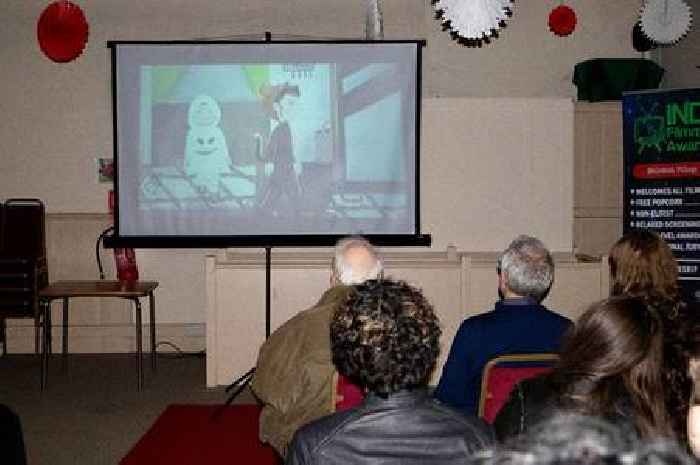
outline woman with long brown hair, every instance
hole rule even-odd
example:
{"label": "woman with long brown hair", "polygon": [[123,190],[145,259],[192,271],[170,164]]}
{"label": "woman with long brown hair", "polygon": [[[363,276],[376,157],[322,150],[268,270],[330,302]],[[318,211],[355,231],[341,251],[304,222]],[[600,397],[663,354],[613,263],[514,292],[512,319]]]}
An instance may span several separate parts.
{"label": "woman with long brown hair", "polygon": [[640,297],[660,311],[676,313],[681,300],[678,282],[678,265],[669,246],[663,239],[653,232],[646,230],[633,230],[626,234],[614,244],[610,251],[608,261],[611,281],[610,290],[610,295],[624,295]]}
{"label": "woman with long brown hair", "polygon": [[646,230],[634,230],[627,233],[614,244],[610,251],[608,260],[611,284],[610,289],[611,295],[623,295],[639,297],[657,310],[662,320],[664,329],[664,362],[662,367],[665,386],[664,394],[666,405],[676,437],[679,441],[685,444],[687,440],[687,418],[693,382],[688,372],[690,358],[694,350],[691,346],[696,343],[689,335],[696,331],[697,322],[696,309],[690,307],[682,301],[680,287],[678,283],[678,264],[669,245],[656,233]]}
{"label": "woman with long brown hair", "polygon": [[560,410],[572,411],[588,415],[599,416],[634,431],[642,437],[673,436],[672,426],[666,408],[663,385],[663,334],[662,321],[656,309],[646,304],[642,298],[621,296],[611,298],[594,304],[582,315],[565,339],[557,366],[549,375],[524,381],[515,387],[509,400],[495,420],[494,427],[499,440],[521,433],[533,424]]}

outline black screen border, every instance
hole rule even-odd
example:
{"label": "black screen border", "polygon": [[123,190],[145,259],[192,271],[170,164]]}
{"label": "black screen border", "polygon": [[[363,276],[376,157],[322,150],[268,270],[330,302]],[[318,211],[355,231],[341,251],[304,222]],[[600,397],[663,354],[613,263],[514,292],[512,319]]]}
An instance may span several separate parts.
{"label": "black screen border", "polygon": [[[119,156],[117,116],[117,49],[119,45],[235,45],[239,44],[254,45],[286,44],[295,45],[311,44],[318,45],[351,44],[371,45],[402,44],[416,44],[416,87],[414,144],[415,162],[414,200],[415,230],[413,234],[371,234],[362,235],[375,245],[382,246],[415,246],[430,247],[433,238],[428,234],[421,234],[420,211],[420,154],[422,67],[422,48],[426,46],[426,41],[422,39],[398,40],[365,40],[343,39],[339,40],[188,40],[152,41],[117,40],[108,41],[106,46],[110,49],[113,135],[113,158],[115,173],[114,181],[115,199],[119,198]],[[120,236],[119,211],[118,199],[114,206],[114,234],[104,240],[105,247],[160,248],[215,248],[238,247],[320,247],[331,246],[346,235],[331,234],[275,235],[222,235],[192,236],[188,235],[170,236]]]}

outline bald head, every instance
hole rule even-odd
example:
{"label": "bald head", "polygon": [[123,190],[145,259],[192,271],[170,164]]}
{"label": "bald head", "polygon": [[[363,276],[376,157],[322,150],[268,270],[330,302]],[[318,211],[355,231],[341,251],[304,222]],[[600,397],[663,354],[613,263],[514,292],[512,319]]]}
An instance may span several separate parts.
{"label": "bald head", "polygon": [[375,279],[379,277],[382,271],[382,263],[377,253],[371,244],[363,238],[355,237],[341,240],[337,243],[336,248],[332,271],[331,280],[331,285],[342,284],[348,285],[359,284],[370,279]]}

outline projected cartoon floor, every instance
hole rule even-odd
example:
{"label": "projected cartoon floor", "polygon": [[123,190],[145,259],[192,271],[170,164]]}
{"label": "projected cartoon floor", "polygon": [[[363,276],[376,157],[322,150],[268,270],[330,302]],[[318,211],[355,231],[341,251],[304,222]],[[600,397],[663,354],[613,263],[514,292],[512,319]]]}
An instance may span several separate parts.
{"label": "projected cartoon floor", "polygon": [[323,63],[319,64],[277,64],[166,66],[142,66],[140,72],[140,148],[139,207],[143,210],[222,210],[241,219],[268,222],[277,230],[291,218],[303,218],[308,228],[321,233],[345,230],[349,222],[370,231],[373,224],[405,222],[412,197],[413,162],[406,154],[413,154],[402,113],[405,103],[401,91],[395,84],[396,64],[375,63],[359,67]]}

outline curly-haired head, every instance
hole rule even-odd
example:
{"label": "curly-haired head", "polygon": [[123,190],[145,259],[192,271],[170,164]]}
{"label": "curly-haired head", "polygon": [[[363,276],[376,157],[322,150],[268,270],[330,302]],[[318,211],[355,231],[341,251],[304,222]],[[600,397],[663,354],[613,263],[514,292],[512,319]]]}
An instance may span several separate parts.
{"label": "curly-haired head", "polygon": [[609,263],[611,282],[611,295],[626,294],[645,298],[651,304],[665,306],[679,302],[678,271],[678,265],[669,246],[663,239],[653,232],[646,230],[633,230],[626,234],[613,245],[609,255]]}
{"label": "curly-haired head", "polygon": [[335,313],[331,323],[331,339],[333,360],[339,372],[367,390],[383,397],[403,389],[409,389],[427,384],[439,353],[439,339],[441,332],[438,319],[431,305],[419,290],[402,281],[382,280],[371,280],[354,287],[347,299]]}

